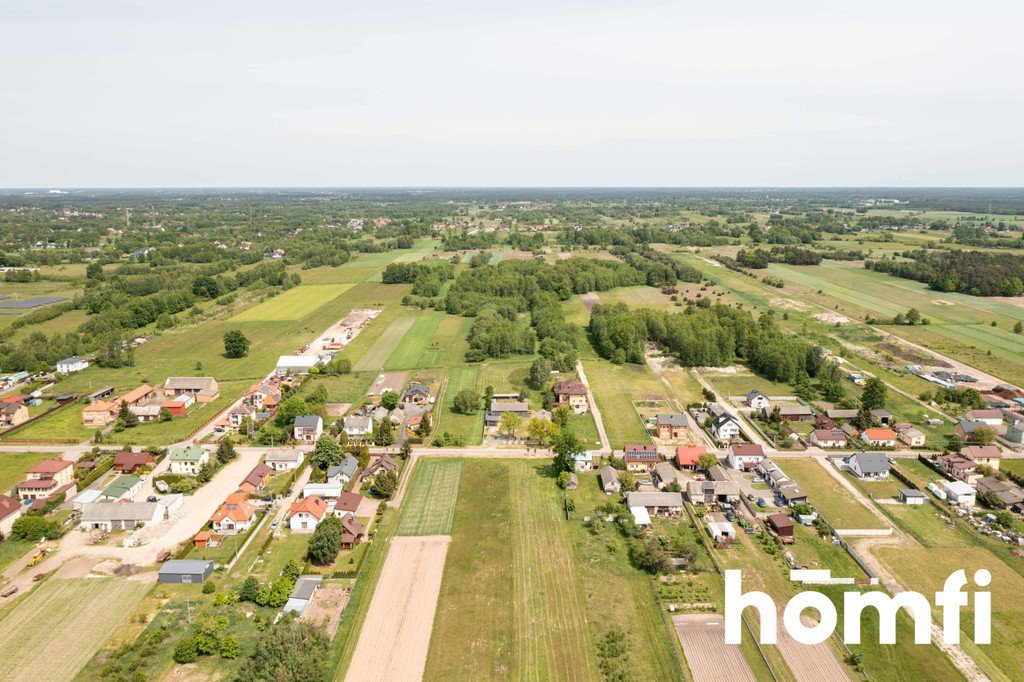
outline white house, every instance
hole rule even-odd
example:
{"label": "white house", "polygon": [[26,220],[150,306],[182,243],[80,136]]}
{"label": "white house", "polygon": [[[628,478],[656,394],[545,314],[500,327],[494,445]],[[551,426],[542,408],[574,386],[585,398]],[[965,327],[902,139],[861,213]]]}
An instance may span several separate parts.
{"label": "white house", "polygon": [[303,497],[310,497],[315,496],[328,501],[337,500],[342,492],[342,485],[329,482],[327,483],[307,483],[303,488]]}
{"label": "white house", "polygon": [[308,443],[315,443],[323,433],[323,422],[320,416],[316,415],[303,415],[295,418],[293,432],[293,436],[296,441]]}
{"label": "white house", "polygon": [[726,414],[724,414],[717,417],[713,420],[711,428],[712,434],[718,441],[727,442],[740,437],[740,429],[739,425],[734,418]]}
{"label": "white house", "polygon": [[764,458],[764,454],[762,446],[758,444],[749,444],[737,443],[729,446],[727,450],[727,462],[731,468],[739,470],[749,470],[755,468],[760,461]]}
{"label": "white house", "polygon": [[958,480],[944,482],[944,491],[946,495],[946,499],[952,504],[964,507],[971,507],[975,505],[976,501],[976,490],[964,482]]}
{"label": "white house", "polygon": [[270,466],[273,470],[278,471],[292,470],[297,468],[304,462],[304,455],[302,451],[297,449],[289,449],[285,450],[272,450],[268,452],[265,458],[265,463]]}
{"label": "white house", "polygon": [[860,452],[843,459],[844,463],[851,472],[859,478],[874,481],[884,480],[888,479],[891,466],[886,455],[878,452]]}
{"label": "white house", "polygon": [[209,453],[200,446],[193,445],[174,449],[169,453],[170,469],[170,473],[193,476],[197,475],[201,467],[209,461]]}
{"label": "white house", "polygon": [[747,406],[756,411],[759,411],[770,407],[770,402],[767,396],[758,390],[754,389],[749,392],[745,395],[745,402]]}
{"label": "white house", "polygon": [[326,515],[329,507],[323,499],[315,496],[305,497],[291,505],[288,518],[290,530],[311,532]]}
{"label": "white house", "polygon": [[593,462],[593,454],[589,451],[584,452],[574,456],[574,467],[576,471],[583,472],[593,470],[594,467]]}
{"label": "white house", "polygon": [[834,429],[815,429],[810,436],[810,442],[818,447],[825,449],[832,448],[841,448],[846,446],[848,441],[846,433],[841,429],[836,428]]}
{"label": "white house", "polygon": [[373,432],[373,424],[372,419],[368,416],[353,415],[344,417],[343,424],[344,432],[351,437],[361,437],[369,435]]}
{"label": "white house", "polygon": [[73,356],[59,361],[56,364],[56,372],[64,374],[68,374],[84,370],[89,366],[89,362],[76,356]]}
{"label": "white house", "polygon": [[342,486],[354,478],[358,468],[358,459],[350,454],[348,454],[339,465],[333,465],[328,467],[326,476],[327,482],[340,486]]}

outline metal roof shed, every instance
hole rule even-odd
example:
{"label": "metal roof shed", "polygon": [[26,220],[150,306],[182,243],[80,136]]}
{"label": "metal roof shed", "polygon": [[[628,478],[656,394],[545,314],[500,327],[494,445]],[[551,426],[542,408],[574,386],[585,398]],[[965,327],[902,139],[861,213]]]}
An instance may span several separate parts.
{"label": "metal roof shed", "polygon": [[206,560],[168,560],[161,565],[158,575],[158,581],[162,583],[201,583],[210,577],[214,569],[213,561]]}

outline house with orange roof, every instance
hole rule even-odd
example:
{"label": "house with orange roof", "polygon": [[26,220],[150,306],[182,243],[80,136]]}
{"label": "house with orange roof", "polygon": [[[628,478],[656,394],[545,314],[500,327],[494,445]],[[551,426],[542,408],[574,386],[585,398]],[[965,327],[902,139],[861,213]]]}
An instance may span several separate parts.
{"label": "house with orange roof", "polygon": [[67,485],[73,482],[73,462],[59,458],[47,458],[27,470],[27,476],[29,480],[50,479],[54,480],[60,485]]}
{"label": "house with orange roof", "polygon": [[116,420],[119,409],[118,405],[112,402],[100,399],[95,401],[82,409],[82,422],[83,426],[91,428],[108,425]]}
{"label": "house with orange roof", "polygon": [[313,495],[301,499],[291,505],[288,518],[290,530],[312,532],[328,512],[328,504],[320,497]]}
{"label": "house with orange roof", "polygon": [[892,429],[886,428],[870,428],[863,431],[861,435],[861,440],[865,443],[877,447],[896,447],[897,443],[897,435]]}
{"label": "house with orange roof", "polygon": [[700,457],[706,453],[705,447],[701,445],[696,445],[692,446],[678,446],[676,449],[676,464],[680,469],[689,470],[696,470],[699,466]]}
{"label": "house with orange roof", "polygon": [[248,500],[248,493],[242,492],[236,492],[227,496],[225,503],[221,505],[211,518],[212,527],[215,532],[226,534],[234,534],[244,532],[250,528],[255,521],[257,506]]}
{"label": "house with orange roof", "polygon": [[139,405],[147,398],[153,394],[153,388],[147,384],[144,384],[123,395],[115,401],[118,405],[125,404],[129,406]]}

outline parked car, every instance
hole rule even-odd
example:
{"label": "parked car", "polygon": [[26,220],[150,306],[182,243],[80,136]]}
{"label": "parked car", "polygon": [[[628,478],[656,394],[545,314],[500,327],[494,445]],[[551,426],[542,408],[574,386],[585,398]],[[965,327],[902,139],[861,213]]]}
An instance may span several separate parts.
{"label": "parked car", "polygon": [[156,496],[152,495],[148,496],[146,501],[151,503],[158,502],[158,498]]}

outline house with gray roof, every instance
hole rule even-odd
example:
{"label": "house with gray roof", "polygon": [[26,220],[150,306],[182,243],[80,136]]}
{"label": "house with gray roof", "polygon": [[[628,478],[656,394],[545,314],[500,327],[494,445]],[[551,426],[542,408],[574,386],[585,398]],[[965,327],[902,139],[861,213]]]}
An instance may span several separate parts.
{"label": "house with gray roof", "polygon": [[656,464],[652,471],[652,481],[659,490],[663,490],[668,485],[676,481],[676,469],[670,462],[664,461]]}
{"label": "house with gray roof", "polygon": [[617,493],[621,492],[621,485],[617,470],[610,466],[606,465],[600,469],[599,476],[603,491],[607,494]]}
{"label": "house with gray roof", "polygon": [[682,512],[683,500],[682,494],[677,492],[628,492],[626,496],[626,506],[631,509],[635,507],[645,507],[650,514],[660,516],[666,516],[675,518],[680,516]]}
{"label": "house with gray roof", "polygon": [[846,457],[843,461],[849,471],[861,479],[872,481],[888,480],[891,467],[887,454],[879,452],[860,452]]}
{"label": "house with gray roof", "polygon": [[327,481],[331,483],[343,485],[347,483],[354,478],[358,467],[358,459],[350,454],[347,454],[340,464],[329,466],[327,470]]}

